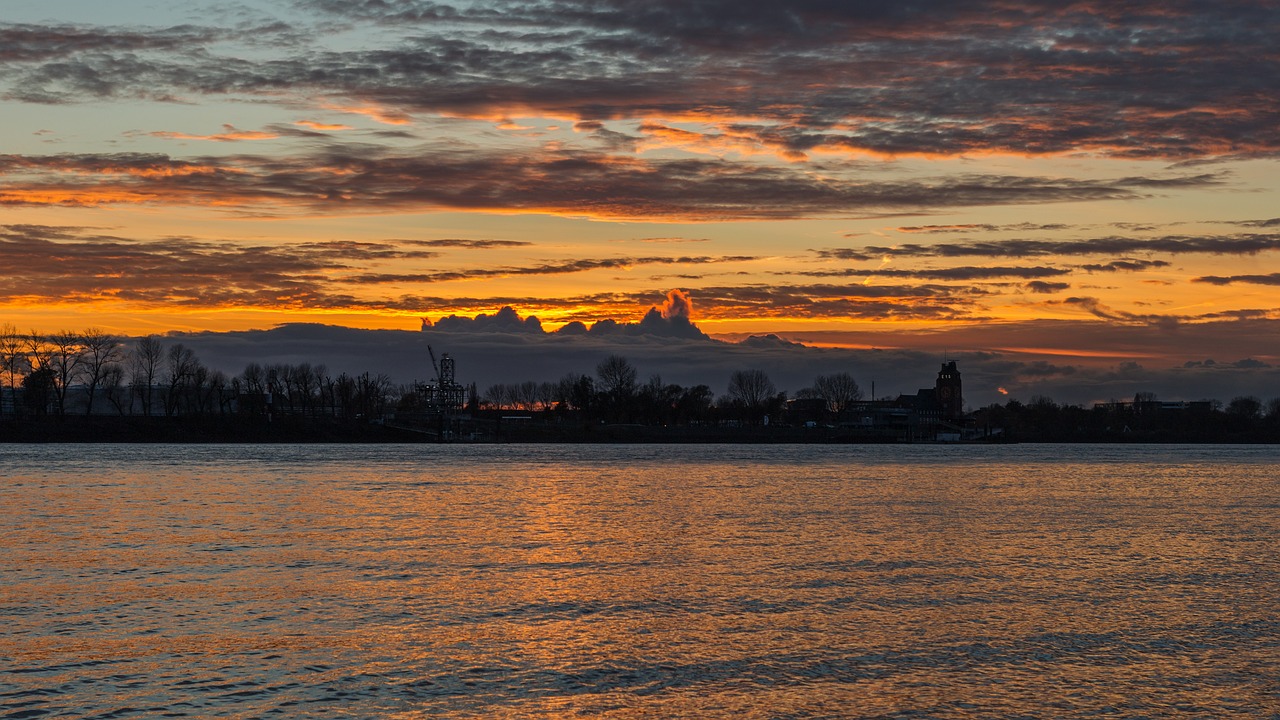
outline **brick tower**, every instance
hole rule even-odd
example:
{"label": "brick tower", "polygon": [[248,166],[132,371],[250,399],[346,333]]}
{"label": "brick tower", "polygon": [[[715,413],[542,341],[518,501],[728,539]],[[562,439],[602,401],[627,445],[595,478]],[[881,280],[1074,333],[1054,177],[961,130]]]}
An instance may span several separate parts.
{"label": "brick tower", "polygon": [[942,419],[947,420],[959,419],[963,414],[963,405],[961,377],[955,361],[950,361],[942,364],[935,385],[936,397],[941,409]]}

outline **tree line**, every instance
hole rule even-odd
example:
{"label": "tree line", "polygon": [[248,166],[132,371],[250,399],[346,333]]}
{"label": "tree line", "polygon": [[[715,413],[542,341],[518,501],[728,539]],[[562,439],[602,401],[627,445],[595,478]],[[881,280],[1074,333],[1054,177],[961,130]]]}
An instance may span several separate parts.
{"label": "tree line", "polygon": [[1034,396],[1027,404],[1014,399],[1002,404],[991,404],[972,413],[973,421],[980,427],[1000,428],[1004,437],[1011,440],[1057,442],[1089,441],[1198,442],[1280,442],[1280,396],[1265,402],[1254,396],[1237,396],[1224,405],[1218,401],[1172,404],[1173,408],[1163,407],[1153,393],[1138,393],[1132,403],[1124,402],[1101,403],[1092,407],[1058,403],[1046,396]]}
{"label": "tree line", "polygon": [[379,417],[395,405],[397,389],[385,374],[331,375],[323,364],[248,364],[241,374],[231,376],[203,364],[191,348],[150,335],[130,341],[95,328],[51,333],[20,332],[11,324],[0,325],[0,374],[13,416],[56,416],[101,414],[103,402],[109,406],[108,413],[126,416],[224,415],[237,412],[297,414],[351,419]]}
{"label": "tree line", "polygon": [[[554,382],[529,381],[491,384],[479,398],[479,407],[532,413],[573,412],[590,422],[654,425],[684,425],[707,424],[727,419],[755,426],[783,415],[791,398],[777,387],[764,371],[757,369],[736,370],[729,374],[726,393],[718,398],[706,384],[687,386],[663,382],[661,375],[654,375],[641,384],[637,368],[623,356],[611,355],[597,364],[594,375],[571,373]],[[852,375],[842,372],[816,377],[813,385],[795,393],[794,399],[813,399],[821,401],[830,412],[839,415],[863,397]]]}
{"label": "tree line", "polygon": [[[394,410],[409,412],[423,409],[423,396],[414,385],[396,385],[384,373],[331,374],[324,364],[250,363],[234,377],[204,364],[190,347],[151,335],[130,340],[95,328],[49,333],[21,332],[11,324],[0,325],[0,376],[11,416],[82,415],[158,416],[225,415],[235,412],[374,419]],[[641,384],[637,368],[621,355],[612,355],[597,364],[594,375],[570,373],[556,382],[529,381],[493,384],[482,394],[471,387],[468,404],[471,411],[572,412],[589,421],[659,425],[688,425],[731,419],[758,425],[784,413],[789,399],[761,369],[736,370],[730,374],[726,393],[718,398],[705,383],[688,387],[664,382],[656,374]],[[796,392],[795,399],[819,399],[836,415],[863,397],[857,383],[847,372],[816,377],[813,386]]]}
{"label": "tree line", "polygon": [[[396,385],[384,373],[330,373],[324,364],[250,363],[234,377],[205,365],[190,347],[155,336],[128,339],[95,328],[51,333],[20,332],[11,324],[0,325],[0,377],[8,402],[0,402],[11,418],[80,415],[158,416],[283,415],[355,421],[381,419],[393,411],[408,415],[430,410],[418,385]],[[570,415],[581,422],[662,426],[713,425],[728,422],[760,426],[769,420],[786,419],[790,400],[806,401],[829,421],[837,423],[866,407],[858,382],[847,372],[816,376],[812,385],[790,394],[779,390],[764,370],[735,370],[729,375],[725,394],[717,397],[706,384],[687,386],[664,382],[658,374],[641,383],[637,368],[623,356],[613,354],[597,364],[593,374],[570,373],[555,382],[528,381],[491,384],[483,393],[469,387],[467,411],[518,412],[563,420]],[[1131,404],[1113,403],[1092,408],[1059,404],[1044,396],[982,407],[969,416],[977,426],[1003,430],[1003,437],[1020,440],[1096,440],[1100,439],[1171,440],[1274,440],[1280,437],[1280,397],[1266,402],[1251,396],[1237,396],[1227,403],[1205,402],[1180,410],[1157,411],[1154,395],[1140,393]]]}

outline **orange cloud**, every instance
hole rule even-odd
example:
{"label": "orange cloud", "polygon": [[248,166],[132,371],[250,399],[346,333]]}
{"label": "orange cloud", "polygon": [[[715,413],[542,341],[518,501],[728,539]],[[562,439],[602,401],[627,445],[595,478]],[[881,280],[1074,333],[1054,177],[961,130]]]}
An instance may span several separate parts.
{"label": "orange cloud", "polygon": [[414,120],[408,113],[398,110],[371,104],[346,105],[334,104],[321,104],[324,109],[339,112],[362,115],[384,125],[402,126],[411,124]]}
{"label": "orange cloud", "polygon": [[303,120],[292,123],[295,125],[319,131],[339,131],[354,130],[353,126],[342,124],[337,124],[323,123],[307,120]]}
{"label": "orange cloud", "polygon": [[164,131],[149,132],[149,136],[171,139],[196,140],[226,142],[252,140],[263,140],[276,139],[280,137],[278,133],[262,131],[250,131],[240,130],[229,124],[223,124],[224,133],[209,135],[198,135],[178,132]]}

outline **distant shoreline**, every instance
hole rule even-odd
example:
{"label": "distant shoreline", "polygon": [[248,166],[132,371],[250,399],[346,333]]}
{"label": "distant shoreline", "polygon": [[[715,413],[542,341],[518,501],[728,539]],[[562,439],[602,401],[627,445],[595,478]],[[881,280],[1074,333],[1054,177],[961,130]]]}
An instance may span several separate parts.
{"label": "distant shoreline", "polygon": [[1244,433],[1208,438],[1188,433],[1149,433],[1011,434],[962,443],[908,442],[900,438],[868,434],[855,428],[803,427],[665,427],[634,425],[586,425],[576,424],[482,425],[465,433],[446,434],[444,441],[434,429],[376,423],[335,421],[327,419],[288,417],[271,420],[259,417],[69,417],[0,422],[0,443],[13,444],[113,443],[228,444],[328,444],[351,443],[479,444],[527,443],[548,444],[922,444],[934,445],[979,444],[1062,443],[1252,445],[1280,443],[1280,437],[1267,437],[1267,433]]}

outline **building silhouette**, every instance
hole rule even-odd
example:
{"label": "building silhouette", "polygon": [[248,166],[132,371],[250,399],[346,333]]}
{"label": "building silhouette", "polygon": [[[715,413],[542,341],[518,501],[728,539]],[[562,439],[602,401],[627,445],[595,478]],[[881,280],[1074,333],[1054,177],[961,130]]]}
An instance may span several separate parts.
{"label": "building silhouette", "polygon": [[906,442],[951,442],[976,439],[983,433],[965,413],[961,375],[955,360],[942,363],[933,387],[920,389],[914,394],[900,394],[892,398],[860,400],[850,404],[842,413],[828,412],[825,401],[811,398],[796,399],[788,402],[789,419],[792,423],[810,426],[823,425],[849,430],[857,437],[867,440]]}
{"label": "building silhouette", "polygon": [[961,375],[957,368],[957,361],[950,361],[942,364],[935,383],[934,394],[941,420],[957,420],[964,416]]}

